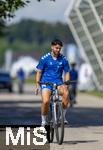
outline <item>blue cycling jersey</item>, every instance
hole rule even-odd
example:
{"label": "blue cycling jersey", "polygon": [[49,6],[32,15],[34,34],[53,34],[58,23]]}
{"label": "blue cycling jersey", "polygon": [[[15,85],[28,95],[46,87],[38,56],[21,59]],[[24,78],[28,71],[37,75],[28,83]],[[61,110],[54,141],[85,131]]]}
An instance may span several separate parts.
{"label": "blue cycling jersey", "polygon": [[56,59],[54,59],[51,54],[52,53],[48,53],[44,55],[43,55],[40,60],[38,66],[37,64],[37,69],[43,70],[42,71],[42,73],[40,81],[48,82],[57,83],[58,83],[58,84],[63,82],[62,78],[63,70],[64,72],[68,72],[70,71],[70,67],[68,62],[66,58],[66,57],[61,54],[60,53]]}

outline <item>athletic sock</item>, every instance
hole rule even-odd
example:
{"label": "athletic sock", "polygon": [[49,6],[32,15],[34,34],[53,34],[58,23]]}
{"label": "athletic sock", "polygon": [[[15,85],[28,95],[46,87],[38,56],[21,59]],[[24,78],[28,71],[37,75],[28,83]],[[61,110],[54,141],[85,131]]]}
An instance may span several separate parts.
{"label": "athletic sock", "polygon": [[42,118],[42,125],[46,125],[47,123],[47,115],[43,115],[41,116]]}
{"label": "athletic sock", "polygon": [[63,113],[64,117],[65,118],[67,110],[68,109],[63,109]]}
{"label": "athletic sock", "polygon": [[68,108],[64,109],[63,110],[64,122],[65,123],[67,124],[68,122],[66,119],[66,115],[67,109]]}

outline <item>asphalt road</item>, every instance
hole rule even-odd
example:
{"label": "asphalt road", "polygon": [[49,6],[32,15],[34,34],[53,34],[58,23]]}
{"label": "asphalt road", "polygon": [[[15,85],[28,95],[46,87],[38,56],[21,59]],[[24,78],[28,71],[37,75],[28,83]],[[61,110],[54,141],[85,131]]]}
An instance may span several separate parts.
{"label": "asphalt road", "polygon": [[[51,150],[69,150],[67,149],[74,150],[98,150],[98,148],[101,150],[103,147],[103,99],[81,93],[79,93],[77,99],[77,104],[72,108],[68,108],[67,114],[67,118],[69,122],[69,125],[65,126],[65,134],[64,141],[63,145],[59,145],[57,144],[55,139],[54,138],[54,143],[51,144]],[[29,125],[40,124],[41,120],[40,113],[41,101],[41,97],[39,96],[35,96],[34,93],[34,88],[33,86],[27,87],[29,86],[25,87],[25,93],[21,95],[20,94],[18,95],[16,88],[13,94],[9,94],[5,91],[0,91],[0,125],[9,124],[9,125],[13,124],[24,125]]]}

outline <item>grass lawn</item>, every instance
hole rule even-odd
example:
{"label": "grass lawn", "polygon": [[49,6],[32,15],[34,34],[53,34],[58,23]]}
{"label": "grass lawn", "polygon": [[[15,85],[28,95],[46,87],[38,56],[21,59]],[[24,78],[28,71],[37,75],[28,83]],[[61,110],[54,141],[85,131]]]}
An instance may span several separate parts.
{"label": "grass lawn", "polygon": [[85,93],[92,95],[100,97],[103,97],[103,91],[88,91]]}

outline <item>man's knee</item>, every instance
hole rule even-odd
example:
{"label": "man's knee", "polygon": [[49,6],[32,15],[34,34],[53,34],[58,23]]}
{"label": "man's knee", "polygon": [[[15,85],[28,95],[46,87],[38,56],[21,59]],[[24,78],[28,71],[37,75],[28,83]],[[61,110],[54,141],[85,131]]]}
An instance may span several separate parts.
{"label": "man's knee", "polygon": [[62,102],[63,108],[67,108],[69,101],[69,93],[68,89],[65,89],[63,95],[63,100],[62,98],[63,101]]}
{"label": "man's knee", "polygon": [[49,101],[49,99],[42,99],[42,103],[46,105],[48,105]]}
{"label": "man's knee", "polygon": [[64,89],[63,96],[63,98],[64,96],[67,100],[69,96],[69,92],[68,89]]}
{"label": "man's knee", "polygon": [[42,103],[44,104],[48,104],[50,99],[51,91],[47,89],[43,89],[42,92]]}

